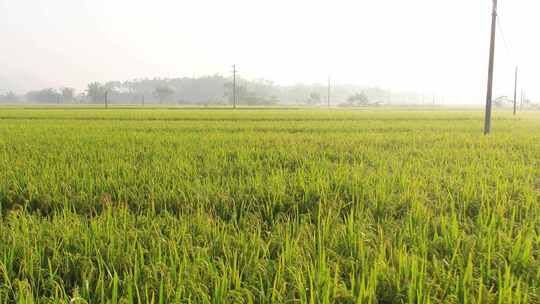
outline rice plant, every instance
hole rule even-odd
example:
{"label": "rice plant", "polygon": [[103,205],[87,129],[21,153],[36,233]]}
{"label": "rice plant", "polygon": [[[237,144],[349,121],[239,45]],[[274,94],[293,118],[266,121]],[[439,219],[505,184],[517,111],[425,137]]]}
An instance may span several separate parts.
{"label": "rice plant", "polygon": [[382,111],[252,110],[32,109],[0,108],[0,303],[471,303],[540,303],[540,115],[530,112],[514,118],[508,113],[496,113],[492,136],[482,136],[482,114],[471,111]]}

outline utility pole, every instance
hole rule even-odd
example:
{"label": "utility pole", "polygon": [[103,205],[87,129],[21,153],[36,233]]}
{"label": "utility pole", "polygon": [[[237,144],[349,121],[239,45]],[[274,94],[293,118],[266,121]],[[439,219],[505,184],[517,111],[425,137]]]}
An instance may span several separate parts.
{"label": "utility pole", "polygon": [[327,105],[329,109],[330,107],[330,97],[331,99],[330,95],[331,91],[330,85],[331,87],[331,80],[330,76],[328,76],[328,80],[327,95]]}
{"label": "utility pole", "polygon": [[497,10],[497,0],[493,0],[492,18],[491,31],[490,48],[489,55],[488,80],[487,87],[486,106],[485,113],[484,134],[486,135],[490,134],[491,130],[491,124],[492,102],[492,98],[493,76],[494,67],[495,45],[496,32]]}
{"label": "utility pole", "polygon": [[145,104],[145,96],[143,93],[142,98],[142,105],[144,108]]}
{"label": "utility pole", "polygon": [[108,106],[108,91],[106,91],[105,94],[104,99],[105,103],[105,107],[107,110]]}
{"label": "utility pole", "polygon": [[233,65],[233,108],[236,109],[237,98],[236,93],[236,74],[237,72],[236,67],[237,66]]}
{"label": "utility pole", "polygon": [[516,65],[515,72],[515,78],[514,95],[513,113],[514,117],[516,115],[517,107],[517,92],[518,74],[518,68]]}

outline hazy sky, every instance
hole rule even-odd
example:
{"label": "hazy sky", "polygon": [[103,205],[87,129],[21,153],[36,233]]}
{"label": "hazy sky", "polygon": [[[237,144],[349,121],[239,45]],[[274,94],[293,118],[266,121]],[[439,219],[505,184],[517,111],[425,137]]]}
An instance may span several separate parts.
{"label": "hazy sky", "polygon": [[[122,80],[144,77],[177,77],[219,73],[228,76],[231,64],[236,63],[243,77],[271,79],[280,84],[325,82],[329,73],[335,82],[374,85],[400,90],[409,90],[447,96],[446,101],[456,100],[480,104],[485,96],[491,8],[492,0],[353,0],[349,1],[283,0],[262,1],[256,0],[209,1],[157,0],[150,1],[124,0],[0,0],[0,80],[19,90],[50,86],[71,86],[82,89],[90,81]],[[539,0],[499,0],[501,23],[508,46],[506,50],[499,30],[495,81],[496,95],[512,94],[514,64],[519,63],[522,71],[521,82],[532,99],[540,99],[540,78],[534,74],[540,70],[540,19],[536,16],[540,7]]]}

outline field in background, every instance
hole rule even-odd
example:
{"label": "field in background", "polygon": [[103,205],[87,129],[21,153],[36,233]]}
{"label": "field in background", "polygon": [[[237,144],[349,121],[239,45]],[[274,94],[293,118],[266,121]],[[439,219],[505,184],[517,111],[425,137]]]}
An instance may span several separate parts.
{"label": "field in background", "polygon": [[540,303],[540,113],[522,113],[515,118],[509,113],[495,113],[492,136],[482,136],[483,116],[480,111],[285,110],[45,109],[0,108],[0,303],[20,302],[125,303],[430,303]]}

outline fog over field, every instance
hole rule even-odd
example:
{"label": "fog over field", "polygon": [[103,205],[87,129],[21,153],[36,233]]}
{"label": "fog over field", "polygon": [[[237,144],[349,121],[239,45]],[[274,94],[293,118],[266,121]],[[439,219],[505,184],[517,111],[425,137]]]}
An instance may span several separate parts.
{"label": "fog over field", "polygon": [[[491,1],[390,0],[350,1],[238,1],[151,1],[59,0],[55,1],[25,0],[0,0],[0,36],[3,40],[0,55],[0,94],[10,91],[23,94],[30,90],[49,88],[71,87],[83,92],[91,82],[123,81],[144,78],[167,78],[198,77],[217,74],[229,78],[232,63],[238,66],[240,76],[246,79],[267,79],[282,87],[300,83],[326,85],[329,74],[333,85],[350,84],[362,87],[377,87],[395,92],[413,92],[430,100],[434,94],[444,104],[455,103],[481,105],[485,98],[491,10]],[[540,27],[540,21],[535,15],[540,5],[534,0],[512,1],[506,0],[499,3],[500,26],[497,35],[494,96],[513,95],[513,71],[516,64],[520,65],[520,86],[532,101],[540,99],[536,71],[540,69],[540,42],[533,38]]]}

